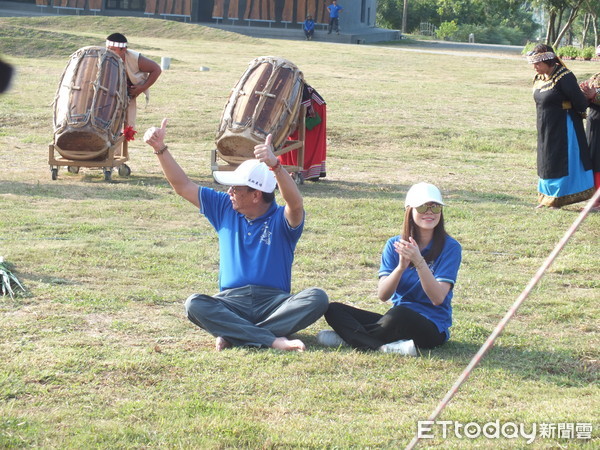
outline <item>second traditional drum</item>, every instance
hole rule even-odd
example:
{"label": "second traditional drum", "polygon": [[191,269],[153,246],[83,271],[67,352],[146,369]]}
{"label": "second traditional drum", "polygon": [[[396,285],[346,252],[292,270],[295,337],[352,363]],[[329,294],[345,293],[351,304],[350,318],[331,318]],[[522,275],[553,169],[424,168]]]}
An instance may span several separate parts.
{"label": "second traditional drum", "polygon": [[54,103],[54,146],[64,158],[83,161],[104,158],[110,148],[122,134],[124,118],[128,100],[125,69],[122,60],[116,53],[99,46],[83,47],[72,54],[61,78]]}
{"label": "second traditional drum", "polygon": [[216,140],[217,152],[221,158],[231,164],[237,164],[254,157],[253,150],[255,145],[263,143],[268,133],[273,135],[273,146],[277,149],[284,143],[297,126],[303,87],[303,74],[293,63],[282,58],[267,56],[262,56],[251,61],[248,68],[233,89],[223,113]]}

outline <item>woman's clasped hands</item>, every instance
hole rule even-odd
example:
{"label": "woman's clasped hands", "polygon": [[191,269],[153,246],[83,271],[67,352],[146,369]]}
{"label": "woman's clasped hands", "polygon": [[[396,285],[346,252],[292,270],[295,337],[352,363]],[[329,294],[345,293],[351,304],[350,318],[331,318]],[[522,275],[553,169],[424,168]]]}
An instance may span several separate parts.
{"label": "woman's clasped hands", "polygon": [[411,237],[409,237],[409,240],[400,239],[394,243],[395,250],[399,254],[400,258],[399,265],[403,270],[407,268],[411,261],[415,267],[419,265],[423,259],[418,245],[416,241]]}

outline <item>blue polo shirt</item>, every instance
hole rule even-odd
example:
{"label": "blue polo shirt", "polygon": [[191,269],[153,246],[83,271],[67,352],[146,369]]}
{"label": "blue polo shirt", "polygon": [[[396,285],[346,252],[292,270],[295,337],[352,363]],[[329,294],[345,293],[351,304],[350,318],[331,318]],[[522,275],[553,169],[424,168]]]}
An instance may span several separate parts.
{"label": "blue polo shirt", "polygon": [[284,206],[278,206],[274,200],[267,212],[262,216],[253,220],[248,220],[244,215],[237,212],[232,208],[231,201],[228,194],[205,187],[199,189],[200,213],[204,215],[218,233],[220,257],[219,286],[220,291],[250,285],[257,285],[277,288],[286,292],[291,292],[291,269],[296,245],[303,231],[304,221],[296,228],[290,227],[284,215]]}
{"label": "blue polo shirt", "polygon": [[339,14],[339,10],[340,11],[344,9],[339,5],[334,5],[332,4],[328,6],[329,14],[330,18],[338,18]]}
{"label": "blue polo shirt", "polygon": [[[450,283],[452,286],[442,304],[435,306],[428,298],[421,284],[417,271],[414,267],[407,268],[403,273],[391,300],[395,306],[402,305],[410,308],[419,313],[434,323],[440,332],[446,332],[446,340],[450,336],[449,329],[452,324],[452,307],[451,302],[453,295],[453,289],[461,262],[462,254],[461,245],[454,239],[448,236],[442,251],[438,257],[430,266],[436,280]],[[381,263],[378,277],[389,276],[399,263],[399,256],[394,247],[394,243],[402,237],[398,235],[389,239],[384,247],[381,258]],[[426,253],[430,248],[431,244],[423,249],[422,253]]]}

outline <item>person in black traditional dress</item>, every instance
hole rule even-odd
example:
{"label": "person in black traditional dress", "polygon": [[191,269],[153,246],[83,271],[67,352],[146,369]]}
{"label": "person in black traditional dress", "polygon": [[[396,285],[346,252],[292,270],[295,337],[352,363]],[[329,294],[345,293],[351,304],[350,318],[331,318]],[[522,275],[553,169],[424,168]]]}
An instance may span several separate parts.
{"label": "person in black traditional dress", "polygon": [[[600,73],[597,73],[587,80],[581,83],[581,87],[584,93],[590,102],[587,119],[586,129],[586,133],[591,156],[594,175],[594,183],[595,189],[600,189]],[[593,210],[600,211],[600,200],[594,205]],[[597,56],[600,56],[600,45],[596,49]]]}
{"label": "person in black traditional dress", "polygon": [[589,102],[580,88],[574,74],[566,68],[550,46],[543,44],[538,44],[527,54],[528,62],[532,64],[537,73],[533,83],[533,94],[536,105],[538,138],[537,144],[538,200],[537,209],[545,206],[555,208],[589,199],[594,193],[593,182],[592,163],[583,125],[583,120]]}

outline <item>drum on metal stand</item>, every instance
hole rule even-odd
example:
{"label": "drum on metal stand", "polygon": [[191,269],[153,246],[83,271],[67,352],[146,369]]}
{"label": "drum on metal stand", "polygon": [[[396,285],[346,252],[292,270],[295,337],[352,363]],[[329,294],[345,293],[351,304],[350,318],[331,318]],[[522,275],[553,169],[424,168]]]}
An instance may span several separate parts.
{"label": "drum on metal stand", "polygon": [[237,165],[250,158],[254,158],[254,146],[264,142],[267,135],[273,134],[272,144],[276,150],[286,142],[287,138],[297,128],[303,88],[303,74],[293,63],[283,58],[264,56],[253,60],[234,88],[225,107],[216,139],[216,155],[231,164]]}

